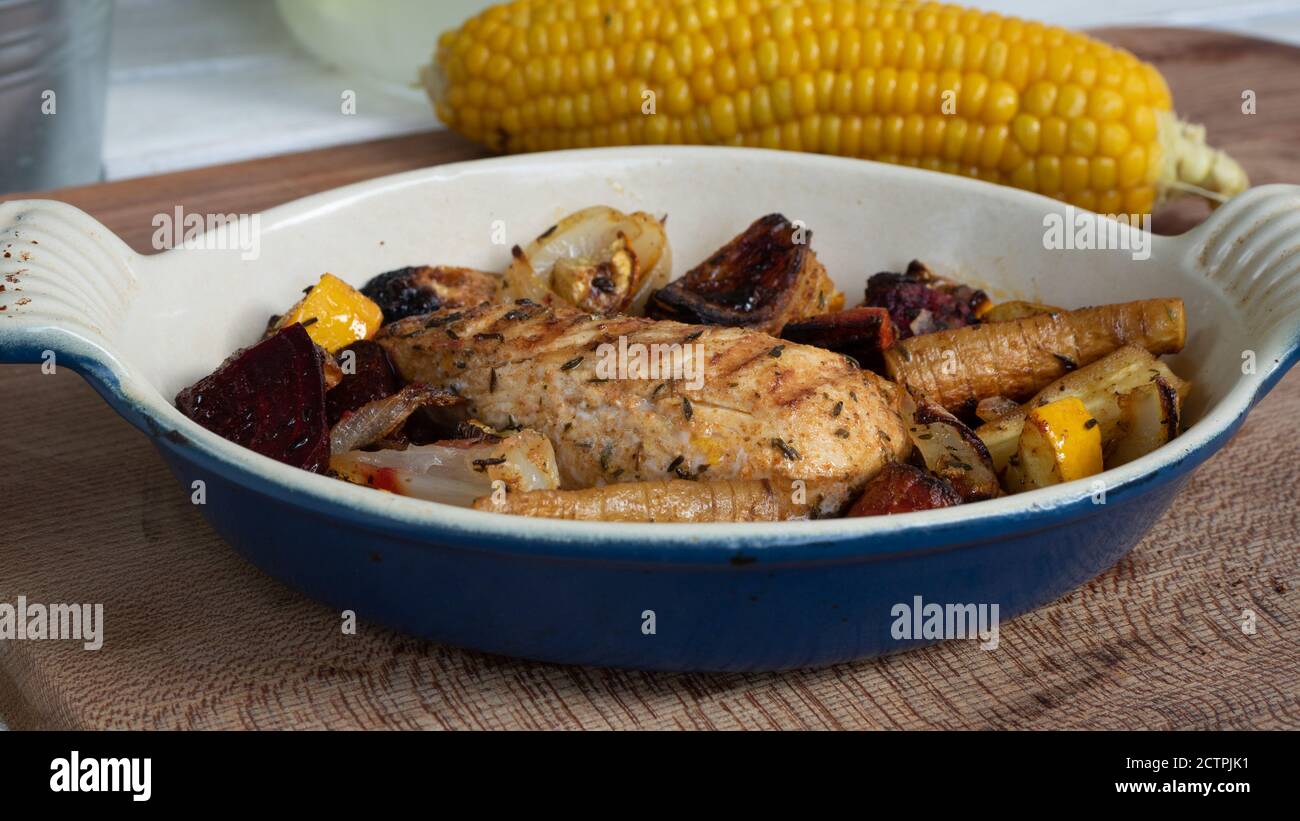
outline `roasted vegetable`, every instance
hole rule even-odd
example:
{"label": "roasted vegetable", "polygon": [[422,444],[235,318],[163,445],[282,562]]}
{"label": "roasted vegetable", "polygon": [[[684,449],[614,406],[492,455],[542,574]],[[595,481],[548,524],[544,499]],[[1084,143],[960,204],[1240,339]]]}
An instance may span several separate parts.
{"label": "roasted vegetable", "polygon": [[1166,82],[1152,65],[1090,36],[954,5],[889,2],[590,0],[518,0],[493,6],[440,37],[435,58],[420,74],[440,119],[452,129],[497,151],[533,151],[606,145],[703,143],[820,152],[910,165],[1017,186],[1103,213],[1147,213],[1166,196],[1190,190],[1222,199],[1245,189],[1248,180],[1239,163],[1206,145],[1204,129],[1178,120]]}
{"label": "roasted vegetable", "polygon": [[326,422],[322,355],[301,324],[293,324],[254,346],[234,354],[213,373],[178,393],[175,402],[181,413],[220,436],[280,462],[315,472],[323,472],[329,459],[329,437]]}
{"label": "roasted vegetable", "polygon": [[698,266],[651,296],[646,316],[693,324],[743,326],[778,336],[787,323],[841,309],[844,296],[838,292],[810,246],[812,235],[809,229],[797,226],[779,214],[771,214],[758,220]]}
{"label": "roasted vegetable", "polygon": [[980,321],[986,323],[1010,321],[1045,314],[1063,313],[1064,309],[1038,303],[1023,301],[1010,301],[994,305],[981,315]]}
{"label": "roasted vegetable", "polygon": [[855,502],[846,515],[850,517],[884,515],[942,508],[962,504],[961,496],[943,479],[932,475],[914,466],[903,463],[893,463],[888,465],[868,483],[859,499]]}
{"label": "roasted vegetable", "polygon": [[671,251],[662,221],[644,212],[627,214],[605,206],[593,206],[570,215],[544,232],[525,248],[512,249],[513,260],[506,274],[506,296],[511,299],[525,299],[541,304],[549,304],[556,299],[590,314],[608,315],[641,313],[651,292],[667,283],[671,273]]}
{"label": "roasted vegetable", "polygon": [[312,340],[331,354],[355,341],[373,336],[383,322],[382,309],[364,295],[333,275],[326,273],[280,321],[280,326],[285,327],[297,323],[305,327]]}
{"label": "roasted vegetable", "polygon": [[718,480],[696,481],[674,480],[621,483],[578,490],[537,491],[482,498],[474,502],[475,509],[540,517],[614,522],[750,522],[798,520],[838,514],[850,498],[847,485],[840,482],[821,482],[795,483],[788,480]]}
{"label": "roasted vegetable", "polygon": [[1002,471],[1016,450],[1025,416],[1030,409],[1070,396],[1077,396],[1100,425],[1103,441],[1108,441],[1115,435],[1120,415],[1117,396],[1149,382],[1158,376],[1166,380],[1179,395],[1181,403],[1191,386],[1173,374],[1165,364],[1141,348],[1126,346],[1098,361],[1068,374],[1045,388],[1017,411],[979,427],[976,432],[988,449],[996,469]]}
{"label": "roasted vegetable", "polygon": [[1064,374],[1091,363],[1125,345],[1136,345],[1156,354],[1177,352],[1183,346],[1187,329],[1182,299],[1154,299],[1025,318],[939,332],[901,341],[884,354],[890,378],[958,414],[990,396],[1004,396],[1020,402]]}
{"label": "roasted vegetable", "polygon": [[814,346],[850,356],[863,366],[882,363],[881,354],[895,342],[896,331],[887,311],[882,308],[860,307],[832,313],[826,313],[786,324],[780,337],[796,343]]}
{"label": "roasted vegetable", "polygon": [[898,329],[899,339],[974,324],[991,303],[983,292],[937,276],[920,261],[913,260],[903,274],[886,272],[875,274],[868,281],[864,305],[883,308],[887,311]]}
{"label": "roasted vegetable", "polygon": [[1030,409],[1023,426],[1016,457],[1021,479],[1025,489],[1034,489],[1091,476],[1102,471],[1102,443],[1100,424],[1077,397],[1068,397]]}
{"label": "roasted vegetable", "polygon": [[330,452],[336,455],[370,446],[392,435],[400,429],[410,415],[421,408],[429,406],[443,406],[460,403],[461,399],[447,390],[413,382],[392,395],[374,400],[353,411],[346,412],[330,432]]}
{"label": "roasted vegetable", "polygon": [[470,307],[495,299],[503,281],[499,275],[468,268],[444,266],[415,266],[390,271],[372,278],[360,291],[382,309],[385,322],[391,322],[413,315],[426,314],[443,308]]}
{"label": "roasted vegetable", "polygon": [[924,398],[913,401],[909,399],[904,402],[905,412],[911,412],[911,421],[908,428],[910,437],[930,472],[946,480],[965,502],[994,498],[1000,494],[1000,486],[987,449],[979,437],[958,419],[936,404]]}
{"label": "roasted vegetable", "polygon": [[360,340],[340,350],[336,359],[339,364],[341,375],[337,385],[327,390],[326,397],[327,416],[331,427],[336,424],[344,413],[356,410],[368,403],[395,393],[400,389],[401,384],[382,347],[378,343],[368,340]]}
{"label": "roasted vegetable", "polygon": [[983,422],[993,422],[1003,418],[1019,410],[1020,405],[1014,401],[1002,396],[996,396],[980,400],[975,409],[975,415]]}
{"label": "roasted vegetable", "polygon": [[362,451],[356,450],[334,455],[330,460],[330,468],[341,478],[401,495],[468,507],[476,498],[497,492],[519,494],[558,487],[559,479],[552,448],[548,440],[534,431],[524,430],[502,437],[494,434],[397,450]]}
{"label": "roasted vegetable", "polygon": [[1118,397],[1119,414],[1118,429],[1113,440],[1108,443],[1105,452],[1105,462],[1108,468],[1122,465],[1146,455],[1178,436],[1180,421],[1180,408],[1178,392],[1168,380],[1157,375],[1148,382]]}

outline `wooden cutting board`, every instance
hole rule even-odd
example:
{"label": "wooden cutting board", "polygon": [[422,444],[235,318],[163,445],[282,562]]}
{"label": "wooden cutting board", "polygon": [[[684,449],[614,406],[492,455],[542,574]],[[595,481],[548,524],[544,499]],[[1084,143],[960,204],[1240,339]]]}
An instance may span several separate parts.
{"label": "wooden cutting board", "polygon": [[[676,675],[570,668],[522,662],[439,646],[362,623],[357,636],[340,636],[338,614],[273,581],[240,559],[211,532],[144,438],[109,410],[77,376],[17,366],[0,368],[0,424],[9,461],[0,478],[0,601],[102,602],[107,626],[103,650],[88,652],[71,642],[0,641],[0,718],[15,728],[903,728],[1183,728],[1300,726],[1300,548],[1300,452],[1294,426],[1300,415],[1300,373],[1283,380],[1225,450],[1200,470],[1149,537],[1114,568],[1081,589],[1003,626],[1000,649],[985,653],[966,641],[824,670],[758,675]],[[1102,35],[1158,63],[1169,79],[1182,113],[1208,125],[1213,141],[1243,161],[1255,182],[1300,180],[1300,50],[1204,31],[1115,29]],[[147,250],[153,214],[181,205],[193,212],[245,212],[381,174],[478,156],[477,150],[450,134],[429,134],[54,193],[97,216],[141,251]],[[1193,224],[1204,212],[1185,206],[1160,216],[1166,233]],[[1241,114],[1241,93],[1255,91],[1258,114]],[[1239,629],[1244,609],[1258,616],[1254,636]]]}

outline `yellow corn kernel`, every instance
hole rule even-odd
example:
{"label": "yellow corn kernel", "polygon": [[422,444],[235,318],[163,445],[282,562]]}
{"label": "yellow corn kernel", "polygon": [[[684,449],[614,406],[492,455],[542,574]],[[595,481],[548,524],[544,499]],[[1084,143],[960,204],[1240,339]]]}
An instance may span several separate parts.
{"label": "yellow corn kernel", "polygon": [[[1162,136],[1173,150],[1194,139],[1175,132],[1168,86],[1157,70],[1125,52],[1081,34],[959,7],[900,0],[514,0],[495,5],[439,38],[432,70],[424,72],[437,115],[452,128],[497,150],[514,151],[611,144],[702,142],[818,151],[887,160],[990,179],[1116,209],[1156,201],[1175,188],[1160,160]],[[656,112],[642,112],[645,91],[658,97]],[[1204,167],[1204,163],[1176,163],[1172,171]]]}
{"label": "yellow corn kernel", "polygon": [[378,330],[383,321],[382,311],[378,305],[339,278],[326,272],[319,281],[280,321],[279,327],[300,323],[304,325],[309,335],[317,345],[332,353],[358,340],[371,338]]}

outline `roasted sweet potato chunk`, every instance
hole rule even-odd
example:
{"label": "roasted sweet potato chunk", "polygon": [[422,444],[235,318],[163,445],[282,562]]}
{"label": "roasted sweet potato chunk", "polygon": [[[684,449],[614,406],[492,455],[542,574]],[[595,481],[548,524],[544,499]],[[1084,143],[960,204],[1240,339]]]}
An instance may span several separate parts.
{"label": "roasted sweet potato chunk", "polygon": [[182,413],[204,427],[229,440],[284,463],[315,472],[324,472],[329,462],[329,431],[326,418],[322,354],[301,324],[291,325],[265,340],[230,357],[217,371],[178,393],[175,404]]}
{"label": "roasted sweet potato chunk", "polygon": [[797,226],[778,213],[762,217],[700,265],[652,295],[647,306],[647,316],[693,324],[744,326],[775,335],[789,322],[838,309],[843,300],[810,246],[811,231]]}
{"label": "roasted sweet potato chunk", "polygon": [[867,484],[861,496],[849,510],[847,516],[862,516],[883,515],[941,508],[961,504],[961,498],[948,482],[914,466],[902,463],[890,463]]}

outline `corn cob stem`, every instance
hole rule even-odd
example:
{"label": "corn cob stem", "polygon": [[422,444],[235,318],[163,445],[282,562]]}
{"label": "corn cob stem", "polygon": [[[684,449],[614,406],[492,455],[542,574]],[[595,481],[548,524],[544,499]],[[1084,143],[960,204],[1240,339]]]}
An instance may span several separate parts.
{"label": "corn cob stem", "polygon": [[1243,167],[1227,154],[1206,144],[1206,131],[1204,126],[1183,121],[1170,112],[1159,112],[1158,117],[1158,132],[1163,151],[1163,165],[1158,182],[1161,202],[1183,193],[1199,196],[1218,204],[1249,188],[1248,177]]}

